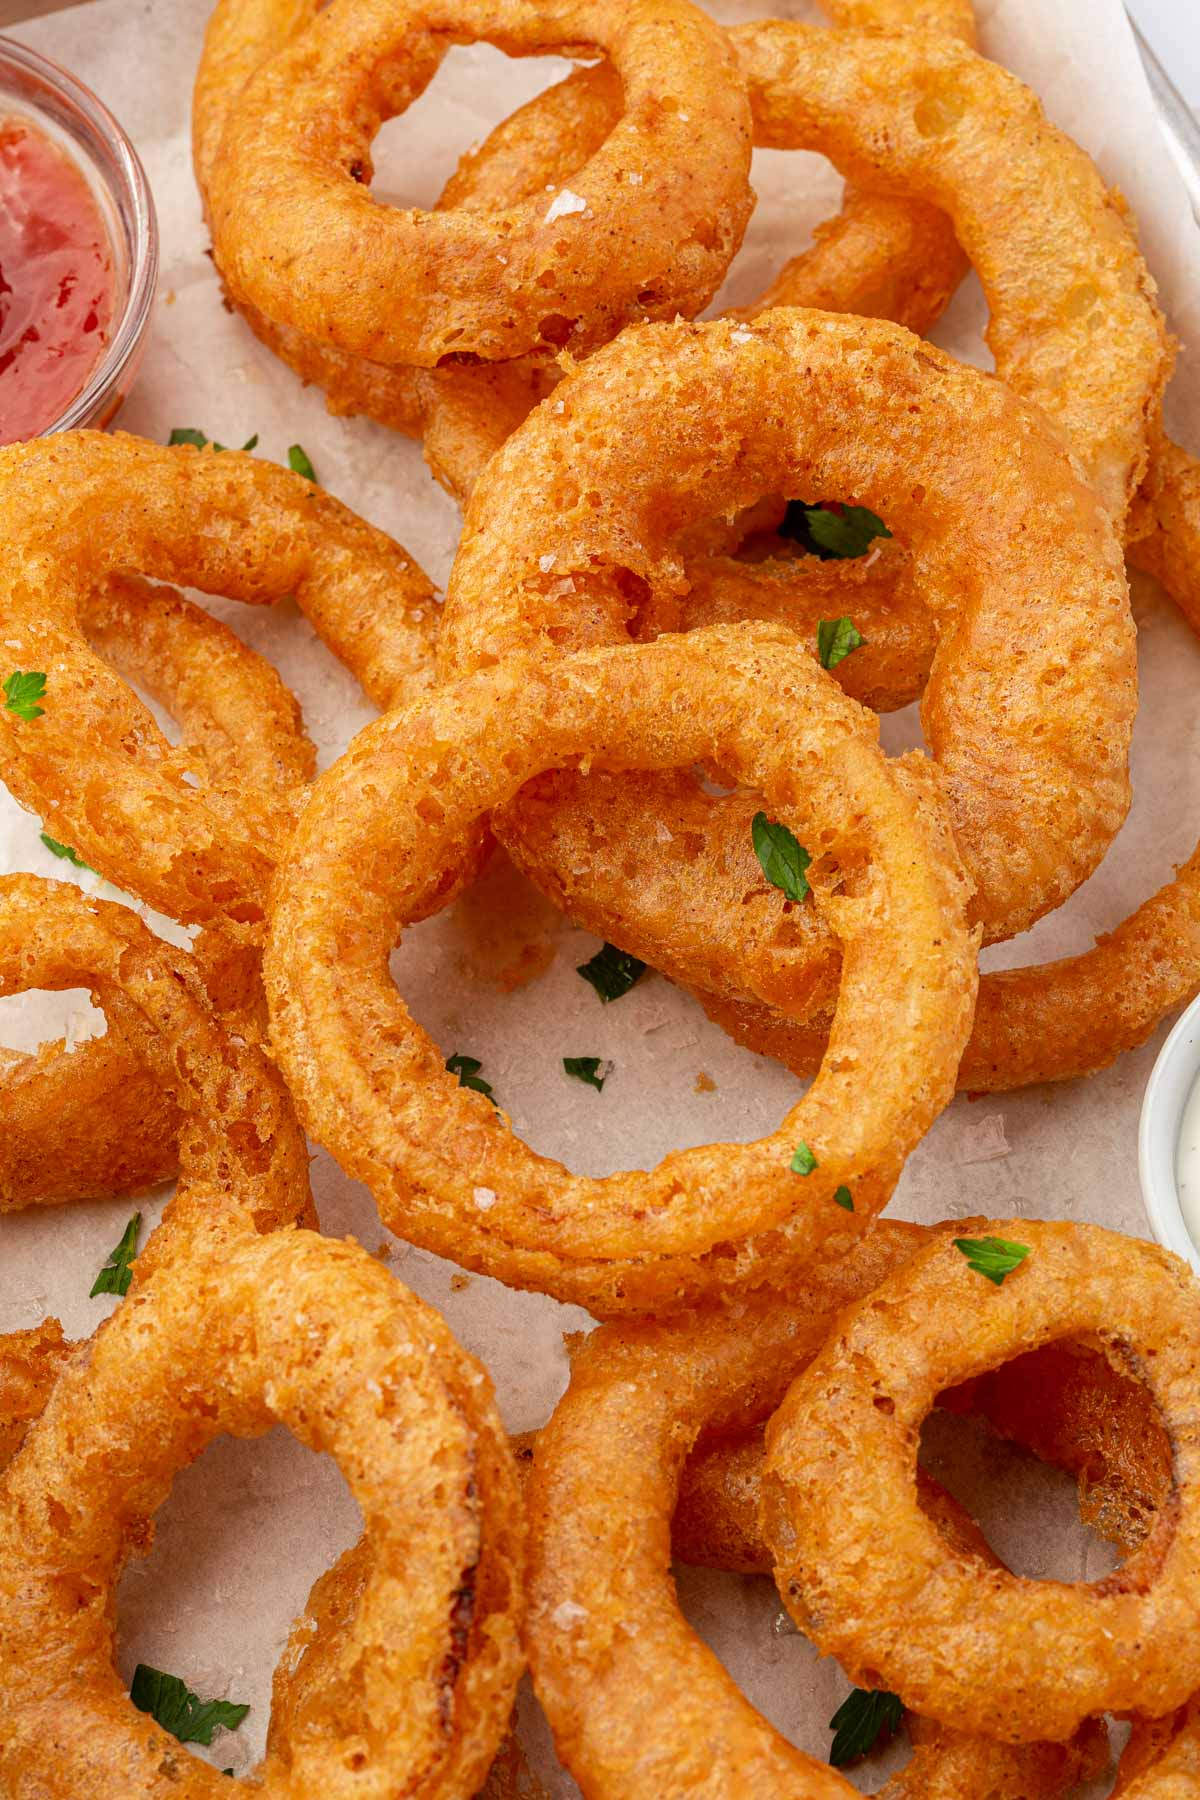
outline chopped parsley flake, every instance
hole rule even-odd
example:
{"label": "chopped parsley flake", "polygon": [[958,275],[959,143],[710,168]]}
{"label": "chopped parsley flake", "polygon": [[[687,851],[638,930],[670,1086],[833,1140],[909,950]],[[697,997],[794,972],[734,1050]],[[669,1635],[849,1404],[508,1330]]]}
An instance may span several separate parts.
{"label": "chopped parsley flake", "polygon": [[866,641],[847,615],[834,620],[819,620],[817,631],[818,658],[823,668],[831,670]]}
{"label": "chopped parsley flake", "polygon": [[463,1053],[455,1052],[446,1060],[445,1068],[457,1077],[461,1086],[485,1095],[495,1105],[493,1090],[490,1084],[479,1075],[482,1065],[480,1060]]}
{"label": "chopped parsley flake", "polygon": [[45,697],[48,676],[43,672],[25,672],[15,669],[3,683],[6,710],[29,722],[43,715],[44,709],[36,703]]}
{"label": "chopped parsley flake", "polygon": [[577,973],[591,985],[603,1002],[608,1003],[619,999],[633,987],[645,971],[646,963],[606,942],[602,948],[585,964],[577,966]]}
{"label": "chopped parsley flake", "polygon": [[209,1748],[216,1729],[236,1730],[248,1714],[250,1706],[222,1700],[203,1701],[179,1678],[140,1663],[135,1670],[130,1689],[130,1698],[138,1709],[150,1715],[183,1744],[193,1742]]}
{"label": "chopped parsley flake", "polygon": [[812,505],[802,501],[790,501],[778,530],[779,535],[797,542],[810,553],[825,559],[852,559],[865,554],[874,539],[893,535],[882,520],[867,508],[831,502]]}
{"label": "chopped parsley flake", "polygon": [[979,1239],[957,1238],[953,1240],[955,1246],[967,1259],[969,1268],[998,1286],[1031,1254],[1028,1246],[997,1237]]}
{"label": "chopped parsley flake", "polygon": [[812,1174],[819,1166],[818,1162],[807,1143],[800,1141],[795,1150],[790,1165],[792,1171],[806,1177]]}
{"label": "chopped parsley flake", "polygon": [[136,1257],[138,1237],[141,1223],[140,1211],[131,1217],[118,1243],[110,1254],[91,1288],[89,1297],[107,1294],[125,1295],[130,1285],[133,1261]]}
{"label": "chopped parsley flake", "polygon": [[292,444],[288,450],[288,464],[291,470],[313,483],[316,482],[315,470],[311,461],[304,449],[298,444]]}
{"label": "chopped parsley flake", "polygon": [[812,858],[786,826],[770,819],[761,811],[754,815],[752,822],[752,840],[757,859],[768,881],[782,890],[789,900],[802,903],[810,891],[806,873]]}
{"label": "chopped parsley flake", "polygon": [[[198,449],[202,449],[211,442],[215,453],[224,452],[228,447],[215,440],[210,440],[206,434],[195,428],[174,428],[168,437],[168,446],[189,445]],[[259,439],[257,432],[240,447],[243,452],[253,451],[257,446]]]}
{"label": "chopped parsley flake", "polygon": [[844,1185],[839,1187],[835,1190],[834,1199],[836,1204],[846,1210],[851,1212],[855,1210],[853,1198],[850,1189]]}
{"label": "chopped parsley flake", "polygon": [[68,862],[85,871],[94,872],[76,850],[55,840],[47,832],[42,832],[40,836],[43,844],[53,855]]}
{"label": "chopped parsley flake", "polygon": [[903,1703],[896,1694],[884,1690],[874,1691],[854,1688],[829,1721],[830,1728],[835,1733],[828,1758],[833,1767],[841,1767],[858,1760],[869,1752],[883,1735],[885,1741],[898,1729],[904,1710]]}
{"label": "chopped parsley flake", "polygon": [[601,1091],[607,1078],[608,1068],[602,1075],[600,1071],[604,1065],[598,1056],[583,1056],[581,1057],[564,1057],[562,1060],[565,1073],[581,1082]]}

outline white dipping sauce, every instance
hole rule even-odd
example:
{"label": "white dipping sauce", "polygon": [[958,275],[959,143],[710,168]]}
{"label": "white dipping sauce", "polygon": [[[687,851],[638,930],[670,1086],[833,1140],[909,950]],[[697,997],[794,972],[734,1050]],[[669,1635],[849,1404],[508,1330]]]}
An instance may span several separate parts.
{"label": "white dipping sauce", "polygon": [[1176,1151],[1175,1169],[1177,1193],[1185,1225],[1193,1242],[1200,1247],[1200,1076],[1191,1088],[1183,1113]]}

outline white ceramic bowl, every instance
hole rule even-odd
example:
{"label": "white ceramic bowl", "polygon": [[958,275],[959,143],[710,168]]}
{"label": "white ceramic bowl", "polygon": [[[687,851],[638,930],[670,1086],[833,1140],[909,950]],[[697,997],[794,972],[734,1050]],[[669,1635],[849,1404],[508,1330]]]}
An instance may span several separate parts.
{"label": "white ceramic bowl", "polygon": [[1200,1070],[1200,999],[1196,999],[1181,1015],[1157,1058],[1144,1093],[1139,1126],[1139,1172],[1142,1195],[1154,1237],[1200,1272],[1200,1253],[1185,1224],[1176,1187],[1176,1155],[1184,1109]]}

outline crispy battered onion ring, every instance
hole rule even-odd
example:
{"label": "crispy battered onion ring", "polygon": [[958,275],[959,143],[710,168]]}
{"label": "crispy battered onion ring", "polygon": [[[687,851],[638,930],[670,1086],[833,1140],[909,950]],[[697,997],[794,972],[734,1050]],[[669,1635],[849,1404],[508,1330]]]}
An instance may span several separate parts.
{"label": "crispy battered onion ring", "polygon": [[[502,15],[477,0],[444,0],[398,16],[390,0],[357,0],[350,9],[336,1],[249,78],[230,113],[211,169],[208,195],[215,252],[229,289],[269,316],[335,347],[379,362],[433,366],[450,354],[503,360],[539,347],[588,348],[632,320],[699,311],[713,295],[741,238],[751,207],[749,110],[729,46],[718,26],[685,0],[558,0],[537,7],[523,0]],[[556,196],[531,198],[502,209],[425,212],[380,206],[370,195],[370,144],[383,120],[403,110],[430,80],[439,50],[450,40],[491,42],[512,55],[606,53],[622,80],[625,111],[603,146]]]}
{"label": "crispy battered onion ring", "polygon": [[[490,368],[461,366],[429,372],[380,364],[350,355],[269,318],[242,299],[235,302],[257,335],[302,377],[323,387],[333,413],[363,413],[398,430],[423,435],[426,459],[447,490],[464,501],[487,460],[552,385],[558,371],[541,356],[525,357]],[[849,189],[840,215],[818,230],[814,246],[791,260],[749,314],[783,303],[886,317],[922,333],[937,320],[965,271],[966,261],[945,215],[919,201]],[[519,109],[462,159],[435,208],[481,211],[511,206],[569,182],[601,147],[622,116],[622,84],[607,61],[576,73]],[[197,179],[207,212],[211,174],[227,119],[249,77],[311,23],[317,8],[268,0],[222,0],[210,20],[194,92],[193,151]],[[917,22],[973,41],[973,18],[965,0],[934,0],[916,13],[906,0],[826,0],[833,22],[890,29]]]}
{"label": "crispy battered onion ring", "polygon": [[[768,1428],[761,1514],[781,1593],[800,1628],[866,1686],[889,1688],[922,1714],[1007,1741],[1066,1738],[1087,1716],[1110,1710],[1159,1714],[1177,1706],[1200,1684],[1200,1430],[1190,1398],[1200,1364],[1200,1291],[1184,1266],[1167,1253],[1094,1227],[1015,1220],[983,1228],[1029,1246],[1030,1256],[999,1288],[982,1279],[948,1238],[929,1246],[870,1297],[847,1310],[822,1350],[794,1384]],[[916,1505],[913,1483],[919,1425],[943,1388],[1047,1342],[1088,1337],[1137,1370],[1159,1409],[1173,1452],[1174,1491],[1144,1540],[1113,1576],[1095,1584],[1023,1581],[954,1554]],[[888,1555],[863,1555],[868,1542],[877,1546],[881,1517],[886,1517]]]}
{"label": "crispy battered onion ring", "polygon": [[837,34],[784,21],[763,19],[731,30],[751,93],[757,141],[778,148],[820,149],[851,179],[882,181],[944,209],[981,280],[992,314],[987,334],[1000,376],[1018,393],[1039,403],[1059,422],[1119,528],[1148,466],[1148,432],[1155,423],[1171,360],[1168,339],[1127,213],[1084,152],[1048,123],[1036,98],[1017,78],[947,37],[931,33]]}
{"label": "crispy battered onion ring", "polygon": [[[40,812],[50,832],[115,881],[177,919],[255,928],[263,918],[266,883],[294,818],[290,795],[249,788],[239,774],[226,786],[221,769],[196,769],[190,751],[171,747],[137,697],[88,647],[81,628],[93,590],[110,571],[132,569],[260,605],[293,595],[321,636],[353,671],[371,698],[384,705],[429,683],[436,619],[431,586],[401,548],[302,477],[241,454],[167,449],[126,436],[79,432],[8,447],[0,458],[0,630],[15,666],[50,671],[43,716],[31,721],[0,710],[0,752],[6,781],[18,799]],[[256,711],[250,702],[241,721],[228,720],[231,732],[254,736]]]}
{"label": "crispy battered onion ring", "polygon": [[[965,885],[926,760],[889,761],[879,752],[871,716],[846,699],[786,633],[763,627],[720,628],[533,665],[518,658],[375,722],[316,785],[279,878],[264,966],[274,1048],[312,1133],[373,1190],[386,1223],[409,1239],[511,1283],[582,1301],[598,1314],[680,1303],[696,1294],[792,1269],[819,1245],[833,1253],[851,1241],[885,1202],[908,1152],[940,1109],[971,1019],[974,935],[964,926]],[[541,770],[571,766],[667,768],[709,757],[749,783],[813,850],[816,905],[845,946],[845,972],[828,1059],[812,1088],[775,1133],[752,1146],[713,1146],[671,1154],[656,1168],[589,1181],[526,1149],[486,1098],[463,1089],[389,983],[386,953],[452,843]],[[820,1164],[798,1187],[790,1159],[802,1138]],[[855,1213],[833,1202],[839,1185],[852,1189]]]}
{"label": "crispy battered onion ring", "polygon": [[[119,1034],[123,1051],[132,1053],[176,1111],[180,1187],[165,1216],[173,1225],[138,1256],[135,1271],[149,1269],[165,1238],[183,1243],[230,1216],[263,1231],[311,1215],[307,1151],[282,1080],[259,1049],[230,1035],[218,1019],[189,956],[154,936],[128,908],[87,898],[76,887],[25,875],[0,876],[0,994],[86,987]],[[24,1180],[7,1136],[0,1135],[0,1211]]]}
{"label": "crispy battered onion ring", "polygon": [[[226,626],[178,594],[126,576],[115,576],[81,598],[80,623],[90,646],[127,681],[135,681],[170,712],[181,726],[182,743],[212,780],[286,794],[314,773],[315,757],[294,699],[270,664],[246,647]],[[44,1044],[32,1057],[0,1051],[0,1111],[5,1123],[5,1143],[0,1165],[0,1210],[136,1193],[173,1177],[177,1170],[178,1113],[172,1100],[111,1025],[105,1038],[87,1040],[68,1053],[62,1043]],[[208,976],[217,977],[211,956],[217,945],[201,943]]]}
{"label": "crispy battered onion ring", "polygon": [[[0,1771],[7,1788],[72,1799],[97,1781],[126,1797],[231,1793],[362,1795],[410,1791],[457,1800],[473,1795],[506,1728],[520,1667],[522,1532],[515,1478],[485,1371],[456,1345],[441,1319],[356,1246],[299,1231],[238,1238],[134,1285],[123,1304],[66,1366],[0,1484],[0,1677],[6,1700]],[[112,1664],[116,1584],[126,1560],[149,1543],[150,1523],[175,1474],[220,1433],[257,1437],[278,1422],[312,1450],[334,1456],[364,1514],[366,1529],[355,1603],[330,1627],[337,1654],[322,1645],[320,1675],[300,1682],[286,1725],[253,1780],[230,1788],[219,1772],[181,1753],[174,1739],[130,1701]]]}
{"label": "crispy battered onion ring", "polygon": [[[450,582],[438,652],[443,671],[454,674],[526,649],[553,657],[583,644],[620,639],[642,597],[687,591],[676,542],[687,526],[798,486],[856,497],[883,515],[906,546],[941,634],[922,708],[926,735],[946,778],[957,840],[978,890],[974,908],[989,937],[1010,934],[1061,901],[1096,864],[1128,808],[1126,753],[1135,702],[1132,631],[1121,550],[1097,497],[1077,480],[1057,434],[1004,388],[885,323],[782,309],[751,324],[645,326],[595,354],[493,459],[473,499]],[[721,939],[742,990],[791,1005],[786,984],[814,955],[806,913],[781,917],[781,897],[756,876],[748,830],[736,807],[708,806],[696,866],[735,870]],[[534,838],[519,803],[498,822],[499,834],[525,872],[570,913],[593,871],[559,852],[551,829]],[[626,917],[605,934],[679,979],[705,985],[711,942],[695,957],[685,916],[663,942],[640,928],[635,890]],[[621,873],[643,860],[658,802],[657,786],[639,775],[595,835]],[[595,817],[598,803],[579,776],[555,780],[553,819]],[[982,486],[992,495],[985,513],[976,504]]]}
{"label": "crispy battered onion ring", "polygon": [[[680,1614],[670,1576],[671,1518],[685,1457],[698,1438],[743,1427],[776,1404],[791,1377],[819,1348],[838,1310],[901,1266],[929,1236],[919,1227],[884,1223],[837,1265],[793,1284],[786,1301],[765,1296],[667,1322],[641,1321],[606,1327],[585,1340],[573,1360],[570,1388],[535,1444],[529,1495],[531,1538],[529,1649],[535,1688],[549,1718],[559,1755],[592,1800],[680,1800],[703,1786],[732,1800],[765,1794],[805,1800],[853,1794],[847,1780],[787,1744],[744,1699]],[[909,1765],[881,1790],[881,1800],[960,1800],[964,1794],[1044,1800],[1061,1795],[1088,1769],[1097,1743],[1094,1729],[1071,1745],[1004,1746],[937,1729],[925,1731]],[[929,1481],[922,1498],[975,1555],[987,1553],[975,1526]]]}

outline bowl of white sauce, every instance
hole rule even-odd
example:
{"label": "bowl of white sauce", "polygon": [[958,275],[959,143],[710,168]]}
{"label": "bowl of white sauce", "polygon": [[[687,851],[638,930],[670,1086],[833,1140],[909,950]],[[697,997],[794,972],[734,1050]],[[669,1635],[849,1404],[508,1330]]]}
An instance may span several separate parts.
{"label": "bowl of white sauce", "polygon": [[1154,1237],[1200,1272],[1200,1027],[1200,1002],[1198,998],[1184,1011],[1162,1047],[1146,1087],[1141,1111],[1139,1135],[1139,1174],[1143,1198]]}

